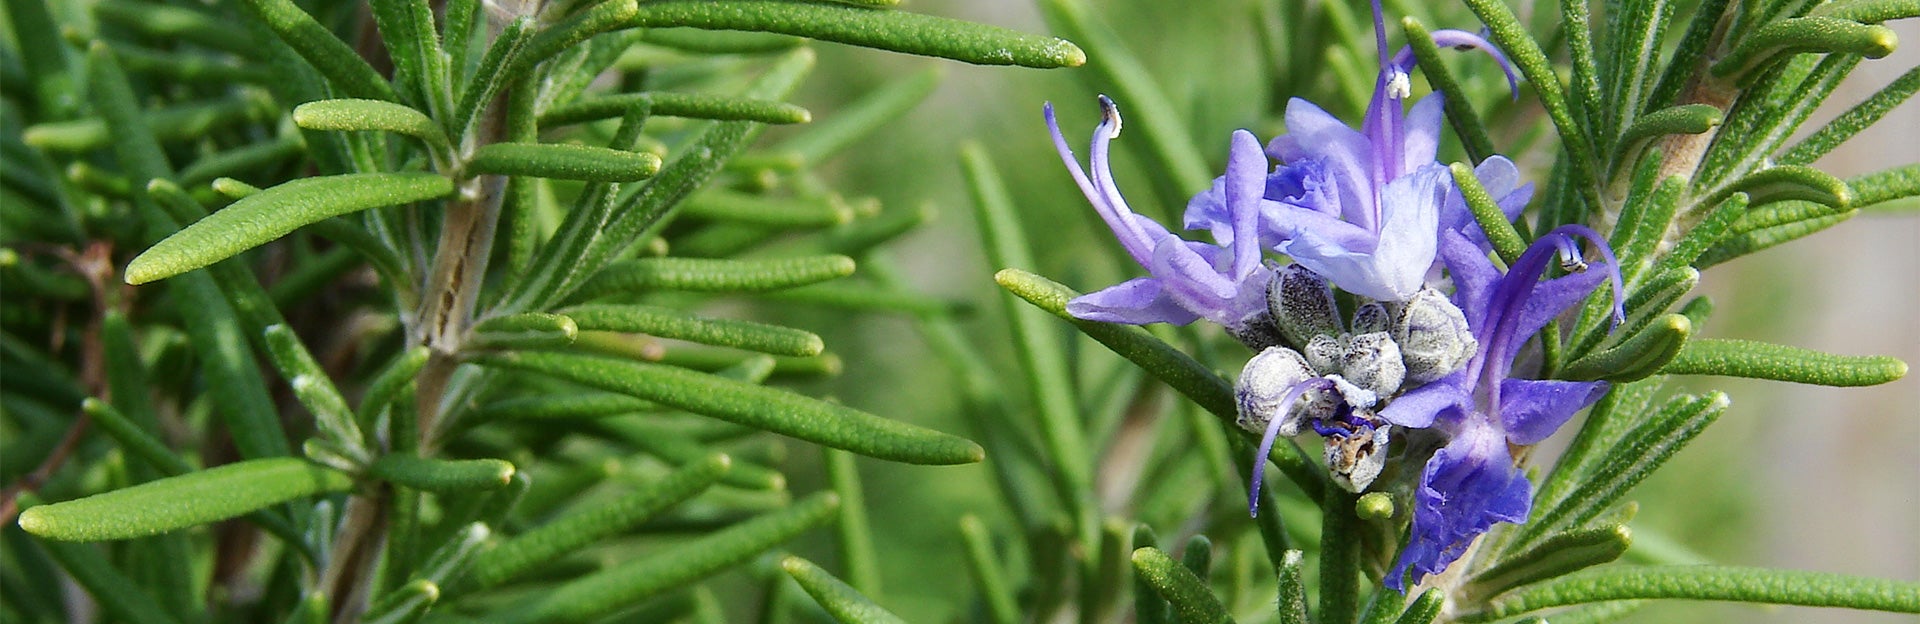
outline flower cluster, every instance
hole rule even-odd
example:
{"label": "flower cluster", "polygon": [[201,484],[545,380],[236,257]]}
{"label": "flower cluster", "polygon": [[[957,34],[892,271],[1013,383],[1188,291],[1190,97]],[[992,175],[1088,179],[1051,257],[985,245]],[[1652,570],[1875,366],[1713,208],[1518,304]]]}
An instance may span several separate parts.
{"label": "flower cluster", "polygon": [[[1311,430],[1324,438],[1327,470],[1338,485],[1356,493],[1370,489],[1392,460],[1405,463],[1413,496],[1410,538],[1384,583],[1403,590],[1409,569],[1419,578],[1444,570],[1496,522],[1526,522],[1532,492],[1510,449],[1538,443],[1607,391],[1605,383],[1514,378],[1515,358],[1530,336],[1612,276],[1616,319],[1620,306],[1618,269],[1604,240],[1588,228],[1566,225],[1539,238],[1503,272],[1489,256],[1490,246],[1454,184],[1450,169],[1436,162],[1443,101],[1434,93],[1406,108],[1411,53],[1389,55],[1377,2],[1375,28],[1382,66],[1363,126],[1358,131],[1308,101],[1290,100],[1284,118],[1287,132],[1264,146],[1247,130],[1233,132],[1225,173],[1189,202],[1182,222],[1187,230],[1208,230],[1214,243],[1187,240],[1130,209],[1111,177],[1108,149],[1122,127],[1118,108],[1105,96],[1086,171],[1080,168],[1048,105],[1045,116],[1058,151],[1082,190],[1133,259],[1150,274],[1073,299],[1067,310],[1082,319],[1135,324],[1213,321],[1259,353],[1246,364],[1236,387],[1240,427],[1263,435],[1257,457],[1264,458],[1277,438]],[[1474,171],[1509,219],[1515,219],[1532,194],[1510,160],[1495,155]],[[1481,48],[1507,67],[1497,50],[1472,32],[1438,31],[1434,38],[1444,46]],[[1355,308],[1343,316],[1334,289],[1355,295]],[[1249,505],[1256,514],[1262,471],[1255,469]],[[1589,240],[1600,259],[1588,266],[1577,244]],[[1566,276],[1543,280],[1556,256]],[[1292,260],[1284,266],[1265,258],[1269,250]]]}

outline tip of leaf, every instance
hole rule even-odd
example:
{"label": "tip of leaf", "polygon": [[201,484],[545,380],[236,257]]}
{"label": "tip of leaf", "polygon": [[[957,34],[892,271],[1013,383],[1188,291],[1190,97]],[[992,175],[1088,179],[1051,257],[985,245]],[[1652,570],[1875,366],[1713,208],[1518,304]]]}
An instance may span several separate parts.
{"label": "tip of leaf", "polygon": [[149,257],[144,255],[138,256],[129,263],[123,274],[123,279],[127,285],[141,285],[172,276],[162,268],[157,266]]}
{"label": "tip of leaf", "polygon": [[782,569],[791,575],[795,575],[805,573],[807,566],[807,562],[800,557],[793,555],[789,555],[781,561],[780,565]]}
{"label": "tip of leaf", "polygon": [[1060,55],[1064,67],[1078,67],[1084,65],[1087,59],[1085,52],[1076,45],[1069,41],[1059,40],[1064,47]]}
{"label": "tip of leaf", "polygon": [[44,515],[41,507],[34,507],[22,511],[17,518],[17,524],[28,533],[41,537],[50,537],[48,534],[52,529]]}

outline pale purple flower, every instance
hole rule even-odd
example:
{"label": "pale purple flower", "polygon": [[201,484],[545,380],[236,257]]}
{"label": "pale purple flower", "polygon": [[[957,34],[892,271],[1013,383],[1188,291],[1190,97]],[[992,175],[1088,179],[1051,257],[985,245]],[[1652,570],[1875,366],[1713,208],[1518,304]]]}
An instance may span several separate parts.
{"label": "pale purple flower", "polygon": [[1151,219],[1132,212],[1114,182],[1109,163],[1109,146],[1122,127],[1118,109],[1109,98],[1100,96],[1103,117],[1092,138],[1089,167],[1084,172],[1059,129],[1050,103],[1045,106],[1045,117],[1060,156],[1084,194],[1133,259],[1149,272],[1149,277],[1138,278],[1070,300],[1067,310],[1077,318],[1134,325],[1161,322],[1184,325],[1202,317],[1237,332],[1265,312],[1265,287],[1272,274],[1262,263],[1258,237],[1252,233],[1258,226],[1258,206],[1268,167],[1254,135],[1243,130],[1234,132],[1223,184],[1224,203],[1228,209],[1227,230],[1242,235],[1225,239],[1218,245],[1182,239]]}
{"label": "pale purple flower", "polygon": [[[1435,161],[1440,135],[1443,99],[1435,93],[1404,110],[1402,102],[1410,90],[1406,71],[1414,65],[1410,48],[1389,57],[1382,16],[1376,1],[1373,14],[1381,68],[1361,131],[1355,130],[1311,102],[1290,99],[1283,119],[1288,131],[1268,144],[1268,153],[1285,164],[1269,175],[1259,208],[1261,246],[1274,249],[1322,275],[1340,289],[1381,301],[1405,301],[1424,285],[1436,258],[1436,234],[1454,224],[1442,222],[1443,204],[1461,203],[1449,170]],[[1190,202],[1183,220],[1188,229],[1210,229],[1223,245],[1234,239],[1233,210],[1226,204],[1224,177]],[[1518,173],[1509,160],[1495,157],[1476,170],[1494,197],[1515,215],[1531,195],[1531,187],[1518,187]],[[1435,31],[1435,42],[1448,47],[1474,47],[1490,53],[1514,77],[1504,57],[1479,35],[1453,30]]]}
{"label": "pale purple flower", "polygon": [[[1604,240],[1585,226],[1567,225],[1553,230],[1530,246],[1503,276],[1478,244],[1459,231],[1443,232],[1439,249],[1456,287],[1454,298],[1481,348],[1464,368],[1452,375],[1401,394],[1377,414],[1391,425],[1415,429],[1432,428],[1446,434],[1450,441],[1426,463],[1415,498],[1410,540],[1384,582],[1393,589],[1403,590],[1406,570],[1415,570],[1414,583],[1449,566],[1478,537],[1498,522],[1524,523],[1530,510],[1531,485],[1515,466],[1508,445],[1529,446],[1548,437],[1576,413],[1606,393],[1607,383],[1511,378],[1514,361],[1522,345],[1560,313],[1586,297],[1603,280],[1612,279],[1615,323],[1622,317],[1618,266]],[[1591,241],[1605,261],[1566,276],[1540,281],[1556,254],[1564,264],[1580,266],[1578,240]]]}

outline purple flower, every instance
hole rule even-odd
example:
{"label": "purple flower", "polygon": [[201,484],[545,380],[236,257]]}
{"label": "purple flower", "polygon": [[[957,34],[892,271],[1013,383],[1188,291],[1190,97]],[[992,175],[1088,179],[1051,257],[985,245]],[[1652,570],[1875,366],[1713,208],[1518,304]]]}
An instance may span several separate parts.
{"label": "purple flower", "polygon": [[[1620,279],[1612,253],[1597,233],[1583,226],[1567,225],[1553,230],[1530,246],[1502,276],[1477,243],[1458,230],[1441,235],[1440,252],[1456,286],[1454,298],[1481,348],[1463,369],[1445,378],[1404,393],[1377,414],[1383,421],[1406,428],[1434,428],[1449,435],[1449,442],[1429,459],[1416,492],[1410,541],[1384,582],[1393,589],[1402,590],[1407,569],[1416,571],[1414,582],[1445,569],[1479,536],[1497,522],[1524,522],[1530,510],[1531,486],[1514,464],[1508,447],[1537,444],[1606,392],[1607,383],[1511,378],[1515,358],[1522,345],[1556,316],[1588,295],[1603,280],[1612,279],[1615,322],[1621,318]],[[1605,262],[1562,277],[1541,281],[1550,261],[1558,254],[1563,264],[1580,268],[1578,240],[1584,238],[1596,246]]]}
{"label": "purple flower", "polygon": [[[1357,131],[1312,103],[1297,98],[1289,101],[1284,120],[1288,133],[1273,140],[1266,150],[1285,164],[1269,176],[1259,206],[1261,247],[1273,248],[1318,273],[1343,290],[1382,301],[1405,301],[1423,286],[1435,262],[1437,233],[1452,224],[1442,222],[1443,204],[1461,203],[1448,169],[1435,161],[1442,116],[1442,99],[1434,93],[1405,110],[1402,103],[1410,89],[1406,72],[1414,65],[1410,48],[1389,57],[1382,16],[1376,1],[1373,14],[1381,68],[1361,131]],[[1228,209],[1224,177],[1190,202],[1184,220],[1187,229],[1211,229],[1223,245],[1234,237],[1234,210]],[[1517,187],[1518,174],[1509,160],[1495,157],[1477,171],[1501,205],[1516,214],[1531,195],[1531,187]],[[1489,52],[1506,68],[1505,58],[1477,34],[1444,29],[1433,34],[1440,45],[1473,47]]]}
{"label": "purple flower", "polygon": [[1202,317],[1237,332],[1266,311],[1265,288],[1273,273],[1263,265],[1257,238],[1258,208],[1268,163],[1252,133],[1235,131],[1222,184],[1228,234],[1216,245],[1182,239],[1151,219],[1132,212],[1114,183],[1109,164],[1109,145],[1122,128],[1119,112],[1110,98],[1100,96],[1103,118],[1095,131],[1090,148],[1090,167],[1084,172],[1059,129],[1050,103],[1045,106],[1045,114],[1056,148],[1080,188],[1127,251],[1150,274],[1070,300],[1067,311],[1081,319],[1132,324],[1163,322],[1183,325]]}

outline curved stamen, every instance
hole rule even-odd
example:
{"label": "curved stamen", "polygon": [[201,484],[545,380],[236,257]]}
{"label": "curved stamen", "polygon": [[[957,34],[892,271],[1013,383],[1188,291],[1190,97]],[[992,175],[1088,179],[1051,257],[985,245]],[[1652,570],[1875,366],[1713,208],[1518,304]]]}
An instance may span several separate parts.
{"label": "curved stamen", "polygon": [[[1444,29],[1431,32],[1431,37],[1438,48],[1469,48],[1480,51],[1490,56],[1505,73],[1512,98],[1518,99],[1517,87],[1518,77],[1511,62],[1499,48],[1478,34],[1454,29]],[[1416,64],[1411,46],[1403,46],[1394,56],[1392,64],[1403,71],[1410,71]]]}
{"label": "curved stamen", "polygon": [[[1044,116],[1057,152],[1076,183],[1102,219],[1114,233],[1130,256],[1143,267],[1150,266],[1154,242],[1134,220],[1130,210],[1112,205],[1105,194],[1091,181],[1060,130],[1052,104],[1048,102],[1043,105]],[[1096,131],[1094,149],[1099,152],[1104,146],[1097,138],[1106,134],[1117,135],[1119,126],[1117,110],[1110,116],[1112,125],[1109,130],[1107,118]],[[1103,110],[1111,105],[1102,95]],[[1100,157],[1101,165],[1105,159]]]}
{"label": "curved stamen", "polygon": [[1249,493],[1249,506],[1250,516],[1257,517],[1260,491],[1263,483],[1266,459],[1274,444],[1280,425],[1297,400],[1303,397],[1306,393],[1317,389],[1324,390],[1333,386],[1332,382],[1324,378],[1312,378],[1297,383],[1291,386],[1278,404],[1277,412],[1270,419],[1254,458]]}

